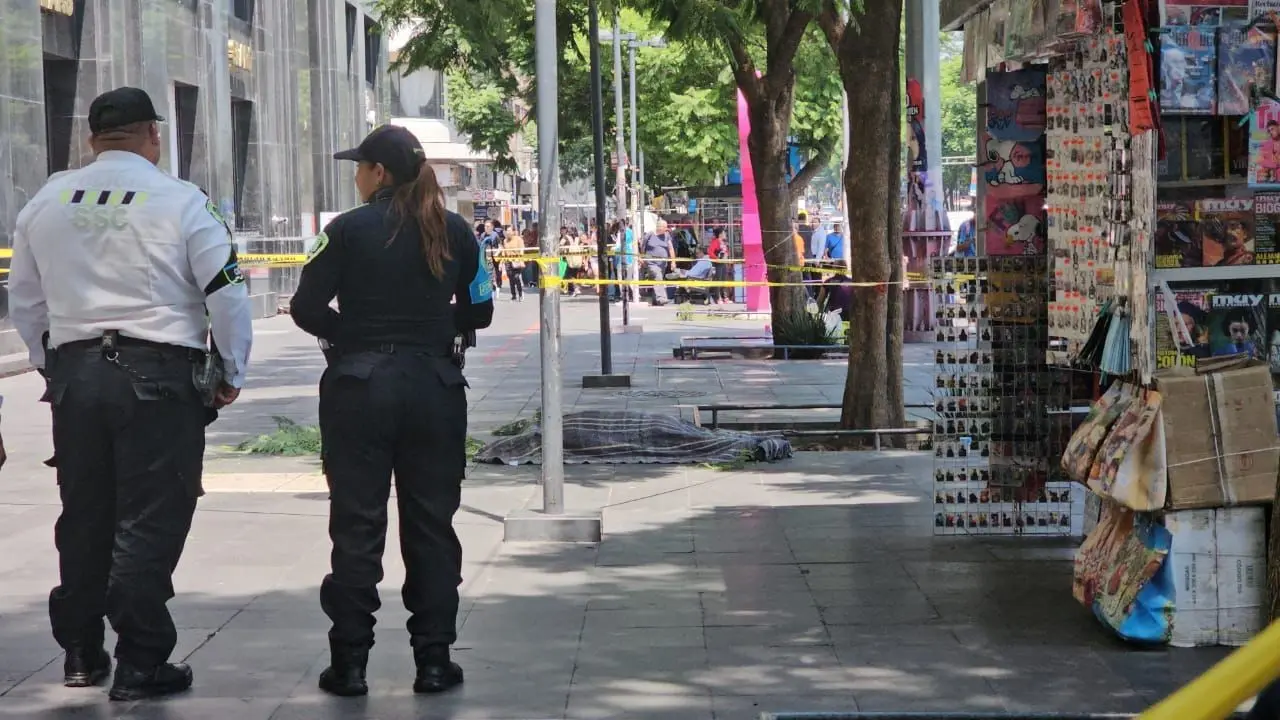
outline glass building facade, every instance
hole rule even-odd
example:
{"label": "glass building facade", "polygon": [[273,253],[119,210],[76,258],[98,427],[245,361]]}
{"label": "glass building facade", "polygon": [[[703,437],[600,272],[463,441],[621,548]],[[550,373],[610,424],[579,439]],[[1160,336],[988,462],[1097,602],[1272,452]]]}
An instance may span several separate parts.
{"label": "glass building facade", "polygon": [[[354,146],[373,127],[387,118],[390,103],[384,33],[363,3],[343,0],[0,0],[0,251],[11,248],[15,216],[51,173],[84,165],[93,159],[87,144],[87,111],[94,96],[125,84],[146,89],[166,120],[161,127],[166,149],[161,168],[204,189],[233,227],[242,252],[300,252],[329,217],[356,204],[350,164],[331,160],[334,151]],[[290,293],[297,269],[250,271],[250,285],[261,314],[273,314],[278,295]],[[22,350],[7,322],[7,294],[0,292],[0,355]],[[0,268],[7,267],[9,252],[0,252]]]}

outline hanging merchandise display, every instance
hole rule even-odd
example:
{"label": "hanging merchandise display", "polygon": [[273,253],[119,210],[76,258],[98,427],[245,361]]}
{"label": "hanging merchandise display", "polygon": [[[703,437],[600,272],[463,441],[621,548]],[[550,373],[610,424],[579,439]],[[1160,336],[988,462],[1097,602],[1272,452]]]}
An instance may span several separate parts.
{"label": "hanging merchandise display", "polygon": [[[1127,641],[1179,645],[1240,644],[1259,628],[1264,562],[1252,549],[1266,546],[1259,510],[1245,506],[1272,501],[1280,462],[1279,412],[1268,389],[1280,396],[1280,277],[1268,266],[1280,263],[1280,98],[1277,94],[1275,0],[1118,0],[1059,0],[1044,17],[1044,35],[1036,38],[1035,9],[999,1],[973,20],[970,76],[985,80],[985,101],[979,107],[979,258],[935,260],[933,283],[936,296],[957,305],[942,317],[968,327],[941,333],[935,431],[937,528],[944,533],[1006,532],[1004,502],[1012,496],[1012,533],[1042,526],[1018,508],[1042,488],[1065,504],[1057,518],[1064,532],[1088,532],[1076,556],[1074,594],[1106,627]],[[1033,88],[1044,77],[1043,132],[1039,134]],[[1203,562],[1251,547],[1239,567]],[[1205,577],[1233,586],[1229,597],[1199,587]],[[947,492],[963,479],[969,492]]]}

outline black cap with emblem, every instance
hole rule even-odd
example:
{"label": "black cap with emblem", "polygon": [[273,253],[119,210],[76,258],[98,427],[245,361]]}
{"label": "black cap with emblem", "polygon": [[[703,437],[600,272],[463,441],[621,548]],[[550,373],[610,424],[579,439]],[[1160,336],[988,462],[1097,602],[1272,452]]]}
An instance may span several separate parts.
{"label": "black cap with emblem", "polygon": [[165,119],[157,114],[152,100],[144,90],[132,87],[121,87],[104,93],[93,100],[89,108],[88,123],[92,134],[98,134],[140,122],[161,121]]}
{"label": "black cap with emblem", "polygon": [[425,159],[425,154],[419,139],[403,127],[392,125],[384,125],[372,131],[356,148],[335,153],[334,158],[340,160],[348,160],[381,164],[395,179],[398,184],[415,180]]}

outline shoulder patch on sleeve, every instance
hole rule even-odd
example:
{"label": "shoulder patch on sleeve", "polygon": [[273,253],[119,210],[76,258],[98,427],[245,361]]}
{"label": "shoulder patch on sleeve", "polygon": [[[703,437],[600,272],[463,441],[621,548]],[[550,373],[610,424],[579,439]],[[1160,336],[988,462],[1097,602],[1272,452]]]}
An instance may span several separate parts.
{"label": "shoulder patch on sleeve", "polygon": [[308,264],[323,252],[329,246],[329,239],[326,233],[322,232],[315,238],[313,246],[307,254],[306,260],[304,264]]}
{"label": "shoulder patch on sleeve", "polygon": [[205,204],[205,209],[211,216],[221,224],[226,225],[226,220],[212,201],[213,200],[207,200]]}
{"label": "shoulder patch on sleeve", "polygon": [[483,249],[478,248],[479,259],[475,275],[469,285],[470,300],[474,304],[492,301],[493,295],[493,281],[488,269],[489,264],[484,257]]}

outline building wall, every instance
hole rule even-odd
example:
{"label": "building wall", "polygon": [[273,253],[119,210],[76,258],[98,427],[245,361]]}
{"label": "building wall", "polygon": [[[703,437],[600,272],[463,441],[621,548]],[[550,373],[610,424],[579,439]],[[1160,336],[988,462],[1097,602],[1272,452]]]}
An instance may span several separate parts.
{"label": "building wall", "polygon": [[[0,250],[11,248],[15,216],[54,170],[79,167],[89,162],[87,111],[93,97],[115,87],[130,85],[146,89],[167,121],[161,126],[165,151],[161,168],[203,187],[227,217],[244,252],[298,252],[315,233],[321,218],[356,205],[351,168],[331,158],[335,151],[356,145],[374,124],[386,120],[388,105],[385,44],[362,3],[339,0],[0,0],[0,245]],[[261,313],[274,313],[274,295],[291,293],[297,270],[250,272],[251,292],[259,296]],[[0,290],[0,356],[22,349],[8,324],[7,290]],[[252,7],[250,21],[237,18],[234,10]],[[366,27],[376,32],[373,40],[366,39]]]}

